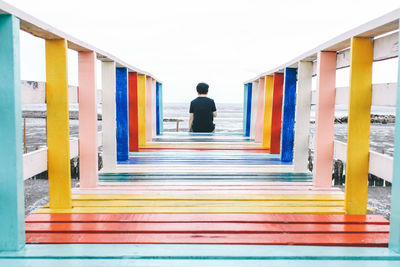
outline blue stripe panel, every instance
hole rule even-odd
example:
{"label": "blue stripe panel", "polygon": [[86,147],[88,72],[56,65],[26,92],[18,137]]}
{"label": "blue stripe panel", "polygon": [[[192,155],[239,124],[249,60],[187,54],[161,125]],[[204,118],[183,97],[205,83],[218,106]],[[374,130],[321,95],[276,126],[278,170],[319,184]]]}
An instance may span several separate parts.
{"label": "blue stripe panel", "polygon": [[128,72],[126,68],[116,68],[116,115],[117,127],[116,131],[117,139],[117,161],[121,161],[128,160],[129,150],[129,135],[128,112],[128,90],[127,86],[128,78]]}
{"label": "blue stripe panel", "polygon": [[247,98],[248,90],[248,86],[246,83],[244,86],[244,93],[243,110],[243,135],[246,135],[246,128],[247,112]]}
{"label": "blue stripe panel", "polygon": [[18,19],[10,15],[0,14],[0,122],[0,224],[0,251],[11,251],[21,249],[25,244],[24,211],[24,192],[22,156],[22,127],[20,73],[20,62],[19,37],[20,23]]}
{"label": "blue stripe panel", "polygon": [[296,80],[297,70],[294,68],[285,68],[284,75],[284,101],[283,114],[282,127],[281,160],[284,162],[292,162],[293,160],[294,132],[295,115],[296,93],[296,86],[297,78]]}
{"label": "blue stripe panel", "polygon": [[156,86],[156,135],[160,135],[160,105],[159,101],[160,95],[159,84],[157,81]]}
{"label": "blue stripe panel", "polygon": [[163,135],[163,94],[162,85],[163,84],[159,83],[159,105],[160,109],[159,114],[160,124],[159,128],[160,126],[160,135]]}
{"label": "blue stripe panel", "polygon": [[394,168],[393,173],[392,196],[391,202],[390,225],[390,233],[389,248],[399,253],[400,253],[400,118],[400,55],[400,34],[398,45],[399,43],[398,71],[397,94],[396,116],[395,127],[394,150],[394,160],[393,164]]}
{"label": "blue stripe panel", "polygon": [[246,116],[247,114],[246,123],[246,127],[245,136],[248,137],[250,136],[251,119],[251,115],[252,97],[252,83],[248,83],[247,86],[247,93],[248,91],[247,98],[247,107]]}
{"label": "blue stripe panel", "polygon": [[244,159],[200,159],[184,159],[174,158],[176,159],[170,158],[163,159],[157,158],[138,158],[132,157],[125,161],[118,161],[119,164],[139,164],[146,165],[144,164],[173,165],[287,165],[291,163],[283,162],[279,159],[250,159],[252,160]]}

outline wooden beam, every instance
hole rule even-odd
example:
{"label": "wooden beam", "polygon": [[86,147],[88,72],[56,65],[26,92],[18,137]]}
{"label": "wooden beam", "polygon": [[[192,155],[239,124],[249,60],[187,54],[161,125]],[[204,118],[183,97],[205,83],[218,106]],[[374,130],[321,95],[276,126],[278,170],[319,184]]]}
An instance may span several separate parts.
{"label": "wooden beam", "polygon": [[160,107],[161,94],[160,87],[160,85],[157,81],[156,83],[156,118],[156,134],[157,136],[161,134],[160,127],[161,129],[160,116],[160,108],[162,109],[162,107]]}
{"label": "wooden beam", "polygon": [[248,101],[248,84],[244,84],[244,88],[243,107],[243,135],[246,136],[247,136],[246,131],[247,133],[247,121]]}
{"label": "wooden beam", "polygon": [[116,143],[116,71],[115,62],[102,62],[102,88],[103,86],[102,95],[103,93],[102,102],[102,128],[107,130],[102,131],[103,135],[103,172],[110,172],[115,171],[117,162]]}
{"label": "wooden beam", "polygon": [[257,113],[258,97],[259,86],[259,82],[258,80],[252,82],[252,92],[251,109],[250,128],[250,137],[251,139],[255,139],[255,134],[257,117]]}
{"label": "wooden beam", "polygon": [[160,127],[159,125],[160,130],[160,134],[162,135],[164,131],[163,122],[164,117],[163,114],[163,87],[162,83],[158,83],[159,87],[159,121]]}
{"label": "wooden beam", "polygon": [[92,51],[78,52],[78,63],[79,95],[79,164],[80,187],[85,188],[92,188],[97,186],[98,176],[98,155],[97,132],[97,114],[96,91],[96,82],[95,53]]}
{"label": "wooden beam", "polygon": [[146,145],[146,76],[144,75],[138,74],[138,115],[139,121],[138,119],[139,129],[139,147],[142,147]]}
{"label": "wooden beam", "polygon": [[[390,223],[390,229],[389,248],[400,254],[400,120],[396,120],[395,128],[394,147],[394,155],[393,174],[392,193],[391,200]],[[397,96],[396,117],[400,119],[400,37],[397,42],[399,47],[398,50],[399,54],[398,57],[398,69]]]}
{"label": "wooden beam", "polygon": [[69,118],[68,95],[67,53],[67,43],[65,39],[57,40],[46,40],[46,72],[47,106],[47,134],[48,156],[49,201],[51,209],[68,209],[72,207],[71,196],[70,152],[69,141]]}
{"label": "wooden beam", "polygon": [[152,107],[153,103],[152,84],[152,79],[150,76],[146,76],[146,92],[145,96],[146,114],[146,142],[150,142],[152,141],[152,137],[153,129],[152,131],[153,121]]}
{"label": "wooden beam", "polygon": [[264,112],[265,92],[265,77],[259,79],[258,94],[257,113],[257,117],[255,129],[255,142],[258,143],[262,143],[263,136],[263,132]]}
{"label": "wooden beam", "polygon": [[262,146],[265,148],[270,148],[271,144],[271,127],[272,119],[273,97],[273,76],[265,76],[265,90],[264,88],[265,94],[265,103],[264,114],[263,131],[263,135]]}
{"label": "wooden beam", "polygon": [[129,152],[138,152],[139,145],[138,132],[138,80],[136,72],[132,72],[128,74],[128,81],[129,109],[129,146]]}
{"label": "wooden beam", "polygon": [[372,82],[373,43],[371,39],[354,37],[352,38],[351,57],[350,82],[349,112],[348,119],[348,132],[345,195],[345,206],[347,214],[366,214],[367,208],[368,181],[369,159],[369,146],[370,118]]}
{"label": "wooden beam", "polygon": [[20,68],[19,20],[13,16],[9,15],[0,14],[0,104],[0,120],[2,126],[0,132],[0,162],[1,162],[0,175],[0,251],[15,251],[24,247],[25,243],[24,208],[24,192],[22,154],[22,134],[21,93]]}
{"label": "wooden beam", "polygon": [[294,166],[295,171],[300,172],[308,172],[308,162],[309,140],[310,116],[311,107],[312,73],[312,62],[301,61],[299,62],[298,75],[298,86],[296,100],[296,116],[295,114],[296,121],[295,125],[294,150]]}
{"label": "wooden beam", "polygon": [[330,187],[332,183],[332,166],[334,143],[334,121],[335,99],[335,88],[336,66],[336,52],[320,52],[318,58],[318,75],[317,88],[318,100],[316,114],[315,153],[314,168],[314,185],[320,187]]}
{"label": "wooden beam", "polygon": [[286,162],[293,162],[294,133],[296,105],[296,98],[297,76],[297,69],[291,68],[285,68],[284,75],[284,104],[283,108],[282,129],[282,142],[281,161]]}

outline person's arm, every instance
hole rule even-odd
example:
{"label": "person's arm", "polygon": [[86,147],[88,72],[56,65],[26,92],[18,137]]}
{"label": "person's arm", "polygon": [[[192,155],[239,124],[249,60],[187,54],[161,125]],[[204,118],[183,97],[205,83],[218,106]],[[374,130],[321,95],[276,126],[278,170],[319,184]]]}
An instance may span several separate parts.
{"label": "person's arm", "polygon": [[213,104],[212,109],[213,113],[213,117],[217,117],[217,113],[216,106],[214,101],[212,101],[212,106]]}
{"label": "person's arm", "polygon": [[217,117],[217,112],[215,110],[213,113],[213,117]]}
{"label": "person's arm", "polygon": [[193,121],[194,115],[193,113],[190,113],[189,120],[189,126],[188,131],[190,132],[192,128]]}

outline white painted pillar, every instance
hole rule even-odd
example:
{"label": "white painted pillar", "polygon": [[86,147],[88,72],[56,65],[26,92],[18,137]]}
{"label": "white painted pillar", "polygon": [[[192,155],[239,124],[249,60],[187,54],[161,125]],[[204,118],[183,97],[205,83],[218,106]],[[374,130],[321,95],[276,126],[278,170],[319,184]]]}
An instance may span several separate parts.
{"label": "white painted pillar", "polygon": [[257,118],[257,110],[258,100],[259,80],[252,82],[252,94],[251,113],[250,132],[250,137],[251,139],[255,139],[256,122]]}

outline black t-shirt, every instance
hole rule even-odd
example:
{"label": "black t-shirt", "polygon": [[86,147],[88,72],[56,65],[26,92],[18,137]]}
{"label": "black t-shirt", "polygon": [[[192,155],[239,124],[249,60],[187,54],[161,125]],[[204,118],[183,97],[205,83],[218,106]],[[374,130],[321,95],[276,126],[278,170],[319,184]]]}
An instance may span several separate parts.
{"label": "black t-shirt", "polygon": [[192,101],[190,105],[190,110],[189,112],[194,114],[194,117],[192,127],[192,132],[210,132],[214,131],[215,127],[213,120],[213,113],[217,110],[213,99],[206,97],[198,97]]}

